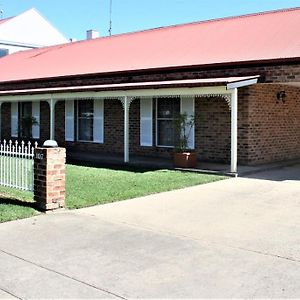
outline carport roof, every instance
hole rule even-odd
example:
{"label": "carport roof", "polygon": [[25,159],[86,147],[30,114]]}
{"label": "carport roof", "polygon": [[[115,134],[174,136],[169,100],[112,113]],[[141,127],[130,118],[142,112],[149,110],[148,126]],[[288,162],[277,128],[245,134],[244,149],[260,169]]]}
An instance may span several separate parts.
{"label": "carport roof", "polygon": [[202,66],[239,64],[247,62],[258,62],[295,59],[300,60],[300,37],[298,30],[300,26],[300,7],[295,8],[247,15],[192,23],[106,37],[31,50],[12,54],[0,59],[0,83],[7,82],[40,79],[58,78],[96,74],[103,74],[138,71]]}

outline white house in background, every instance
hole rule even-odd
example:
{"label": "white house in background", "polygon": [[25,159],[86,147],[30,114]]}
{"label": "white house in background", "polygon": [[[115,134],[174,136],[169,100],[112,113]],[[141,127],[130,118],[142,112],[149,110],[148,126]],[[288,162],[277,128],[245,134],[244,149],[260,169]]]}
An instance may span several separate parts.
{"label": "white house in background", "polygon": [[69,40],[46,19],[34,8],[32,8],[16,16],[4,19],[0,19],[0,57],[19,51],[24,50],[58,44],[67,43]]}

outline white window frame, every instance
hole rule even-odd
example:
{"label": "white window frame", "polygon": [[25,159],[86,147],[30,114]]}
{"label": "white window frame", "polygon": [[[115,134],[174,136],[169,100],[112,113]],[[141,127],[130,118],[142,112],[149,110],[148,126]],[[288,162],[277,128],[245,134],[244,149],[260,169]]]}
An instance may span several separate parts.
{"label": "white window frame", "polygon": [[[158,121],[160,120],[172,120],[175,118],[161,118],[158,120],[158,98],[167,98],[165,97],[159,97],[159,96],[154,98],[156,103],[155,105],[156,109],[155,116],[156,120],[155,121],[156,124],[154,125],[156,126],[155,131],[156,147],[162,148],[166,148],[173,149],[175,148],[175,144],[174,146],[160,145],[158,143]],[[181,101],[180,97],[174,96],[173,96],[169,98],[178,98],[178,99],[180,102],[180,111],[181,109]]]}
{"label": "white window frame", "polygon": [[[154,147],[153,142],[153,104],[154,98],[152,97],[140,97],[139,102],[140,100],[140,126],[140,147]],[[143,121],[146,121],[150,121],[150,141],[149,143],[145,143],[143,139],[144,134],[143,136],[144,131],[142,130],[146,129],[142,126]],[[142,101],[150,101],[150,107],[149,116],[145,117],[145,113],[143,109],[145,107],[143,103],[145,103]]]}
{"label": "white window frame", "polygon": [[[74,142],[75,140],[75,120],[77,116],[76,114],[75,116],[75,107],[76,101],[72,99],[68,100],[66,100],[64,101],[65,109],[65,142]],[[69,132],[68,125],[68,121],[69,123],[71,119],[71,132]],[[70,115],[70,111],[71,109],[71,113]],[[67,106],[70,105],[70,107]]]}
{"label": "white window frame", "polygon": [[30,106],[30,108],[28,116],[29,118],[33,118],[32,109],[33,102],[29,101],[24,101],[26,102],[18,102],[18,137],[22,138],[22,139],[26,138],[33,139],[33,136],[32,127],[30,128],[28,128],[30,135],[29,137],[26,137],[22,135],[23,131],[22,125],[22,119],[27,116],[24,115],[24,107],[26,104]]}
{"label": "white window frame", "polygon": [[[93,115],[94,113],[94,99],[80,99],[76,100],[76,138],[77,142],[90,143],[94,143],[94,140],[80,140],[79,137],[79,101],[93,101]],[[94,114],[92,118],[93,120],[94,123]],[[93,129],[94,131],[94,126]]]}

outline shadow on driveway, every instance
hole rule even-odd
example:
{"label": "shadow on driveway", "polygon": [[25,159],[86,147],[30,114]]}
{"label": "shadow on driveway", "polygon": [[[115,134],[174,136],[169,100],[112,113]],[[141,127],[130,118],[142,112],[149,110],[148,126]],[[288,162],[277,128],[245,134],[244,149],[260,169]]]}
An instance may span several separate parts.
{"label": "shadow on driveway", "polygon": [[258,172],[248,175],[240,176],[246,178],[258,179],[274,181],[300,181],[300,164],[294,164],[296,165],[285,166],[281,167]]}

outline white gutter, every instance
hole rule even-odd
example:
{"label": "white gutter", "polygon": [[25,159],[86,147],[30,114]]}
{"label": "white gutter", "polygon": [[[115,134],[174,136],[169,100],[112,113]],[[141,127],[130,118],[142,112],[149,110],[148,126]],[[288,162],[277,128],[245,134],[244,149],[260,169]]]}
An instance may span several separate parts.
{"label": "white gutter", "polygon": [[258,82],[259,76],[256,77],[256,78],[245,80],[234,82],[228,83],[226,86],[227,91],[229,89],[233,89],[247,86],[255,84]]}
{"label": "white gutter", "polygon": [[32,44],[19,42],[10,41],[0,40],[0,45],[14,46],[17,47],[32,48],[39,48],[47,46],[45,45]]}
{"label": "white gutter", "polygon": [[115,98],[127,96],[127,97],[168,96],[193,95],[229,95],[230,91],[226,90],[226,86],[213,86],[211,87],[196,87],[166,88],[148,89],[128,90],[106,91],[95,91],[73,92],[50,93],[42,94],[44,93],[29,95],[31,94],[2,95],[0,94],[0,101],[4,102],[17,101],[46,101],[51,99],[58,100],[85,98]]}

